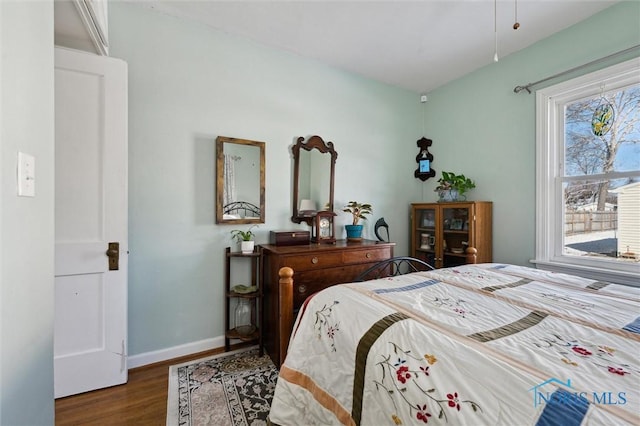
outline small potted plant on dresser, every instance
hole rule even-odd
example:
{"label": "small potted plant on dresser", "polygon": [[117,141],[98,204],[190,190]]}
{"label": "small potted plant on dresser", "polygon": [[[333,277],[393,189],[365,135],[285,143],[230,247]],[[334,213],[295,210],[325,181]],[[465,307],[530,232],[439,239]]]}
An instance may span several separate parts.
{"label": "small potted plant on dresser", "polygon": [[247,231],[239,230],[232,230],[231,232],[232,238],[241,243],[241,252],[244,254],[251,254],[254,250],[255,241],[253,240],[254,236],[252,230],[256,225],[250,227]]}
{"label": "small potted plant on dresser", "polygon": [[439,202],[448,202],[461,200],[466,200],[466,196],[464,194],[471,189],[475,188],[476,186],[474,181],[468,178],[463,174],[458,175],[453,172],[442,171],[442,176],[438,181],[439,185],[434,190],[439,193]]}
{"label": "small potted plant on dresser", "polygon": [[372,214],[372,207],[370,204],[362,203],[355,201],[350,201],[343,209],[343,211],[352,214],[353,220],[351,225],[344,225],[347,233],[347,240],[354,241],[358,241],[362,239],[362,233],[363,225],[359,224],[360,219],[367,220],[366,215]]}

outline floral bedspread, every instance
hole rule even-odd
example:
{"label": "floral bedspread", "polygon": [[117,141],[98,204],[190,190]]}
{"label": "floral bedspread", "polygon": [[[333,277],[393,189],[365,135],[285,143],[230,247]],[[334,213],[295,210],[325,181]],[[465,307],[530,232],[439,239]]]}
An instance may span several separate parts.
{"label": "floral bedspread", "polygon": [[269,419],[274,425],[400,425],[421,424],[476,425],[640,425],[640,289],[512,265],[481,264],[468,265],[377,280],[333,286],[309,298],[301,310],[295,324],[286,359],[280,370]]}

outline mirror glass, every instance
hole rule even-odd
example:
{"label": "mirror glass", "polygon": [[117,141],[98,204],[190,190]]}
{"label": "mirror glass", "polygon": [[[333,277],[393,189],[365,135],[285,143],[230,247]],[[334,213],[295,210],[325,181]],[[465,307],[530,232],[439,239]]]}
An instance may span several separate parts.
{"label": "mirror glass", "polygon": [[335,163],[337,155],[332,142],[325,143],[320,136],[312,136],[306,141],[300,136],[292,149],[294,161],[294,175],[293,210],[292,221],[296,223],[304,222],[311,225],[313,220],[313,216],[316,211],[323,210],[333,211],[334,177]]}
{"label": "mirror glass", "polygon": [[247,223],[264,223],[265,201],[265,143],[261,142],[220,136],[216,140],[216,173],[217,177],[216,194],[216,223],[242,224]]}

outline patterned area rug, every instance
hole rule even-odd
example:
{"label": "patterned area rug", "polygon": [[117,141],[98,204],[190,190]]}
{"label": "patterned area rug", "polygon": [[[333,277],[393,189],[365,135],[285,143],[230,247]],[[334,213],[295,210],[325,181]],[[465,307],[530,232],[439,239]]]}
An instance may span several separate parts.
{"label": "patterned area rug", "polygon": [[268,355],[260,356],[257,348],[250,348],[226,353],[181,364],[170,366],[167,414],[167,426],[202,426],[206,425],[225,426],[260,426],[265,425],[275,387],[278,372]]}

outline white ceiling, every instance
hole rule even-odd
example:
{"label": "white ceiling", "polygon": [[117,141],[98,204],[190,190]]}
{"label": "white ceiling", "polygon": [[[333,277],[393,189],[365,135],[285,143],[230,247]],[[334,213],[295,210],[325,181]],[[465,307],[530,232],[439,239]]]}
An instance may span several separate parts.
{"label": "white ceiling", "polygon": [[[202,22],[223,32],[248,38],[265,45],[285,50],[386,83],[421,93],[426,93],[452,80],[491,63],[494,56],[494,0],[421,0],[369,1],[363,0],[311,1],[297,0],[283,1],[137,0],[141,4],[167,14]],[[498,55],[502,58],[552,34],[570,26],[614,4],[619,0],[516,0],[497,0]],[[514,30],[516,4],[519,29]]]}

